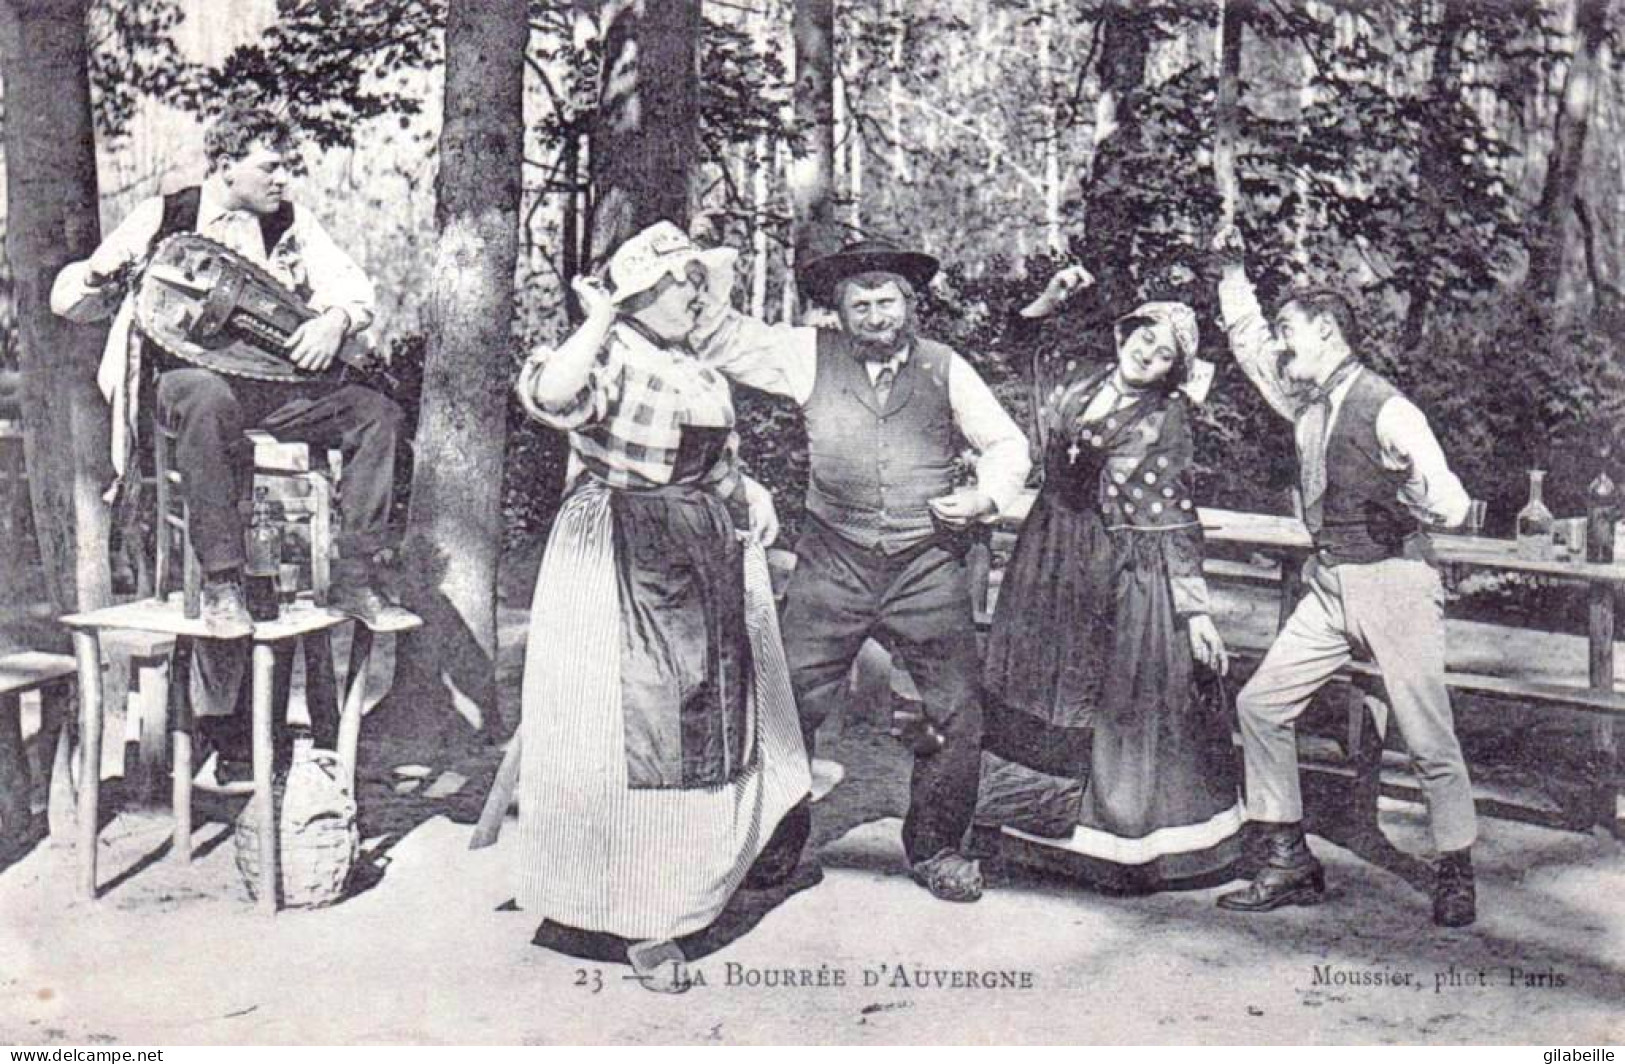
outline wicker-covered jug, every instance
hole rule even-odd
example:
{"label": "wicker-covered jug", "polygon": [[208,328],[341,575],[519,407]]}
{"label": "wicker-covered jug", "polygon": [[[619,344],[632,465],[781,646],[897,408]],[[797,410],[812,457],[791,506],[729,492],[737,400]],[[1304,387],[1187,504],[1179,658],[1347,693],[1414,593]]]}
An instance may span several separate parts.
{"label": "wicker-covered jug", "polygon": [[[281,906],[291,908],[311,908],[331,904],[341,896],[358,851],[357,804],[347,788],[339,757],[331,751],[317,749],[308,733],[295,737],[292,759],[286,773],[278,775],[273,784],[273,799],[277,813]],[[258,823],[251,814],[252,804],[237,818],[234,833],[236,864],[251,897],[256,897],[259,883]]]}

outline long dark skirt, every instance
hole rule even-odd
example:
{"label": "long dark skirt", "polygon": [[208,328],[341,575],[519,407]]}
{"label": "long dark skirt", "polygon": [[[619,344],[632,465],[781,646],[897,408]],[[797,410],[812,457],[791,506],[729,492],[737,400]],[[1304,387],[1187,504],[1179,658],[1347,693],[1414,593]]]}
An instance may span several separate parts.
{"label": "long dark skirt", "polygon": [[1047,849],[1070,871],[1110,889],[1146,890],[1213,878],[1237,860],[1243,815],[1238,792],[1239,773],[1228,720],[1197,679],[1185,624],[1174,611],[1168,565],[1168,532],[1105,527],[1094,507],[1074,508],[1040,497],[1007,569],[989,642],[985,680],[989,705],[978,822]]}

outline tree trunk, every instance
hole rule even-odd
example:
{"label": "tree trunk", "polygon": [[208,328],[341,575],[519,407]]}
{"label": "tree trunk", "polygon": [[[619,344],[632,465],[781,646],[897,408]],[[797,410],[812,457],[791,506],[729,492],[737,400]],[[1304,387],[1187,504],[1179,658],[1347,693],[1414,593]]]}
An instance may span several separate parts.
{"label": "tree trunk", "polygon": [[1137,226],[1135,211],[1124,203],[1137,178],[1129,161],[1141,138],[1135,106],[1144,82],[1150,50],[1150,34],[1145,14],[1127,5],[1112,5],[1103,12],[1100,64],[1101,93],[1096,108],[1095,149],[1087,198],[1087,242],[1082,250],[1084,263],[1094,272],[1103,306],[1132,306],[1137,300],[1136,283],[1129,269]]}
{"label": "tree trunk", "polygon": [[564,289],[567,314],[571,320],[577,319],[579,308],[575,294],[568,281],[582,272],[583,262],[581,234],[581,203],[584,193],[581,177],[581,134],[572,126],[565,129],[563,152],[563,181],[565,188],[561,225],[561,274],[566,282]]}
{"label": "tree trunk", "polygon": [[1555,122],[1552,151],[1530,241],[1529,284],[1539,300],[1549,303],[1556,298],[1563,265],[1568,221],[1578,186],[1590,117],[1597,92],[1599,55],[1605,40],[1608,0],[1576,0],[1576,47],[1568,67]]}
{"label": "tree trunk", "polygon": [[895,21],[896,31],[890,42],[888,68],[888,105],[892,180],[897,183],[908,184],[912,180],[909,164],[902,113],[904,91],[902,81],[908,21],[907,7],[896,0],[888,4],[888,14]]}
{"label": "tree trunk", "polygon": [[[791,240],[785,244],[783,250],[782,281],[780,293],[780,320],[788,324],[796,321],[799,308],[799,295],[797,289],[795,275],[796,261],[794,244]],[[792,163],[790,149],[781,141],[776,144],[775,159],[782,187],[788,188]]]}
{"label": "tree trunk", "polygon": [[1239,185],[1236,169],[1236,143],[1239,137],[1240,79],[1243,34],[1250,0],[1223,0],[1223,12],[1220,29],[1221,41],[1220,63],[1216,97],[1214,167],[1215,182],[1221,205],[1221,224],[1228,224],[1234,220],[1239,200]]}
{"label": "tree trunk", "polygon": [[[1301,276],[1307,273],[1309,264],[1308,247],[1314,209],[1315,190],[1307,173],[1300,171],[1293,176],[1295,205],[1289,248],[1294,271]],[[1316,69],[1314,56],[1306,49],[1299,54],[1298,133],[1300,138],[1308,135],[1304,127],[1303,117],[1317,102],[1317,92],[1314,80]]]}
{"label": "tree trunk", "polygon": [[1129,8],[1113,5],[1102,13],[1102,45],[1100,63],[1101,92],[1096,104],[1094,139],[1097,149],[1133,119],[1133,97],[1143,83],[1150,51],[1150,40],[1141,14]]}
{"label": "tree trunk", "polygon": [[834,152],[832,186],[832,196],[838,204],[850,190],[850,145],[852,140],[850,102],[847,97],[845,80],[837,75],[832,77],[833,131]]}
{"label": "tree trunk", "polygon": [[752,145],[752,266],[750,312],[752,316],[761,319],[765,317],[769,269],[768,250],[767,213],[772,160],[766,136],[760,134]]}
{"label": "tree trunk", "polygon": [[99,242],[98,193],[85,28],[87,0],[0,0],[0,70],[4,73],[7,253],[12,271],[23,389],[21,406],[35,528],[55,607],[62,610],[89,609],[110,603],[109,513],[100,496],[109,479],[109,415],[94,383],[106,329],[73,325],[51,313],[48,294],[57,273],[65,263],[87,257]]}
{"label": "tree trunk", "polygon": [[849,194],[850,208],[849,225],[854,232],[861,232],[863,227],[863,209],[865,181],[865,142],[860,123],[854,122],[851,126],[849,152],[850,167]]}
{"label": "tree trunk", "polygon": [[1047,249],[1058,256],[1066,251],[1062,222],[1063,186],[1061,160],[1061,135],[1053,56],[1053,39],[1058,29],[1058,17],[1054,0],[1045,0],[1041,5],[1037,29],[1039,57],[1039,78],[1043,101],[1043,144],[1042,149],[1045,229]]}
{"label": "tree trunk", "polygon": [[436,189],[437,245],[426,309],[427,351],[403,569],[408,575],[407,604],[425,619],[425,627],[409,639],[398,658],[402,673],[386,719],[397,733],[433,742],[492,729],[496,707],[496,591],[502,532],[501,492],[507,406],[513,359],[513,304],[522,182],[523,112],[523,57],[528,35],[526,0],[452,0],[447,13],[444,121]]}
{"label": "tree trunk", "polygon": [[592,156],[596,201],[593,242],[594,256],[606,259],[625,238],[664,218],[686,228],[690,210],[690,171],[698,155],[699,109],[698,43],[702,26],[700,0],[610,0],[604,8],[605,43],[597,127]]}
{"label": "tree trunk", "polygon": [[833,72],[834,0],[795,0],[792,27],[795,53],[794,116],[796,142],[789,180],[793,203],[793,240],[798,261],[804,262],[837,248],[840,241],[834,210],[834,89]]}
{"label": "tree trunk", "polygon": [[[1442,0],[1437,40],[1434,46],[1428,96],[1435,116],[1444,116],[1468,106],[1460,97],[1459,52],[1467,15],[1466,0]],[[1442,219],[1459,197],[1458,169],[1450,161],[1461,157],[1462,147],[1452,135],[1444,134],[1449,139],[1431,142],[1424,140],[1417,158],[1418,196],[1430,214]],[[1425,272],[1418,270],[1412,274],[1418,279],[1411,287],[1401,334],[1401,350],[1415,350],[1422,340],[1435,295],[1427,286]]]}

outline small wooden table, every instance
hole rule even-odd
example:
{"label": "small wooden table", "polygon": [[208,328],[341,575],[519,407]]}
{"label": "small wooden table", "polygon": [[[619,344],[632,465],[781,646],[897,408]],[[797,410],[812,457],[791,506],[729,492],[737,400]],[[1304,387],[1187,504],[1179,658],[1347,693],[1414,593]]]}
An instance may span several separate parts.
{"label": "small wooden table", "polygon": [[[62,617],[61,622],[72,629],[80,685],[81,777],[78,798],[79,895],[86,900],[96,899],[97,853],[102,712],[101,632],[115,629],[167,634],[178,638],[209,639],[201,618],[186,618],[181,601],[148,599]],[[257,624],[252,637],[252,803],[259,830],[259,909],[270,915],[277,910],[279,875],[276,846],[276,818],[272,779],[275,648],[280,644],[331,634],[351,618],[302,600],[284,608],[279,619]],[[357,624],[352,640],[338,729],[338,753],[353,793],[366,676],[375,631],[402,632],[421,626],[421,619],[404,611],[392,611],[392,616],[374,630]],[[173,788],[176,856],[189,861],[191,848],[191,738],[188,729],[174,727]],[[186,678],[178,675],[171,682],[184,690]]]}

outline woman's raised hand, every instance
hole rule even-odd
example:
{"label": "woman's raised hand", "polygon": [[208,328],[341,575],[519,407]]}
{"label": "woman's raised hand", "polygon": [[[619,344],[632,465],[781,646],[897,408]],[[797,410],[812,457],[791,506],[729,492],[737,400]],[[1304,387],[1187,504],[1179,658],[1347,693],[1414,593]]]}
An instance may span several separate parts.
{"label": "woman's raised hand", "polygon": [[769,489],[751,477],[743,476],[742,480],[749,511],[752,537],[764,548],[772,545],[779,536],[780,526],[773,498]]}
{"label": "woman's raised hand", "polygon": [[1233,223],[1226,223],[1219,228],[1212,240],[1211,249],[1221,265],[1244,265],[1246,247],[1239,228]]}
{"label": "woman's raised hand", "polygon": [[1077,292],[1094,284],[1094,277],[1087,269],[1079,265],[1071,265],[1058,270],[1051,278],[1041,295],[1021,311],[1023,317],[1043,317],[1055,312]]}
{"label": "woman's raised hand", "polygon": [[616,307],[612,296],[603,282],[592,276],[583,274],[572,279],[572,289],[576,295],[585,318],[603,320],[612,319],[616,313]]}

